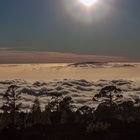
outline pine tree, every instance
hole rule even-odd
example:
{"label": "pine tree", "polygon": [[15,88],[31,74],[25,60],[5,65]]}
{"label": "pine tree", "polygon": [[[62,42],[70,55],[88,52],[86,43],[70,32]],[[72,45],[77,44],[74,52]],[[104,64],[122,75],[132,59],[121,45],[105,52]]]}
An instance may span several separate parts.
{"label": "pine tree", "polygon": [[14,113],[19,111],[22,105],[22,103],[18,101],[21,99],[20,93],[21,94],[18,90],[19,87],[15,85],[10,85],[12,86],[9,86],[7,90],[3,96],[4,100],[4,102],[2,108],[4,112],[7,112]]}
{"label": "pine tree", "polygon": [[66,111],[71,112],[71,110],[73,107],[72,102],[73,104],[72,98],[68,96],[67,95],[64,99],[63,97],[63,100],[59,102],[59,110],[62,111]]}
{"label": "pine tree", "polygon": [[31,110],[32,118],[34,124],[39,123],[41,120],[41,110],[40,103],[38,98],[35,98],[34,103]]}
{"label": "pine tree", "polygon": [[21,99],[20,93],[21,94],[19,90],[18,89],[19,87],[15,85],[10,85],[12,86],[9,86],[7,90],[3,96],[4,102],[2,107],[0,108],[2,109],[4,113],[3,112],[3,117],[4,115],[6,119],[7,118],[6,120],[9,124],[10,122],[12,126],[15,127],[17,125],[19,120],[19,116],[18,112],[19,112],[22,105],[22,103],[18,101]]}

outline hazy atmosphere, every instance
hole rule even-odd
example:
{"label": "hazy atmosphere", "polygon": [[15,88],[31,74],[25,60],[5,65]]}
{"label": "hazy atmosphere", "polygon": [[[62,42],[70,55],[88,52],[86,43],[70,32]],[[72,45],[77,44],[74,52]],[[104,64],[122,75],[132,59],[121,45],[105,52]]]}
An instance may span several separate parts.
{"label": "hazy atmosphere", "polygon": [[[66,62],[81,61],[77,57],[77,55],[83,54],[82,56],[84,60],[85,55],[89,55],[89,60],[95,60],[91,55],[97,56],[97,59],[95,59],[100,61],[98,55],[102,57],[107,56],[114,57],[114,56],[119,58],[114,60],[122,61],[127,60],[136,61],[140,61],[140,29],[139,27],[140,23],[139,8],[140,2],[137,0],[98,0],[93,7],[88,8],[77,0],[58,0],[60,1],[52,0],[0,0],[0,16],[1,20],[0,25],[0,63],[21,63],[44,62],[55,62],[54,57],[57,56],[56,51],[60,54],[56,62]],[[72,60],[62,60],[63,54],[67,53],[70,58],[72,57]],[[46,54],[44,58],[40,58],[43,53],[43,56],[45,52]],[[46,57],[50,52],[52,55]],[[37,56],[39,51],[40,57]],[[28,57],[28,61],[24,60]]]}

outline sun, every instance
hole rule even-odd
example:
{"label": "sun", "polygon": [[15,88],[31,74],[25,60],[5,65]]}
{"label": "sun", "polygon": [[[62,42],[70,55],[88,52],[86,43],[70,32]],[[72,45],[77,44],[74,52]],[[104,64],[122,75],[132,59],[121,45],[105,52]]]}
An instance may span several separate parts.
{"label": "sun", "polygon": [[89,7],[95,4],[97,0],[80,0],[81,3],[86,6]]}

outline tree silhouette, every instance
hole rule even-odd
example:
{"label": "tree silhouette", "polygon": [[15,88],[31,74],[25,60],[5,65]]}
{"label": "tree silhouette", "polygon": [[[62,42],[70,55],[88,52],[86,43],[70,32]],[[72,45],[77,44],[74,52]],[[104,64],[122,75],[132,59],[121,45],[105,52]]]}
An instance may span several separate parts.
{"label": "tree silhouette", "polygon": [[118,99],[118,98],[122,98],[123,97],[120,93],[123,91],[121,89],[116,87],[117,86],[107,86],[103,88],[102,88],[99,93],[100,94],[96,94],[93,98],[94,101],[96,101],[96,98],[106,97],[108,99],[104,100],[106,101],[111,105],[113,102],[114,101]]}
{"label": "tree silhouette", "polygon": [[35,98],[34,103],[32,107],[32,113],[37,112],[41,112],[40,103],[38,98]]}
{"label": "tree silhouette", "polygon": [[72,104],[73,102],[71,97],[67,96],[63,98],[64,99],[60,101],[59,104],[59,110],[61,111],[65,110],[66,111],[71,111],[71,110],[74,106]]}
{"label": "tree silhouette", "polygon": [[94,109],[95,108],[90,108],[90,107],[85,105],[85,106],[80,107],[78,110],[80,113],[84,115],[93,113]]}
{"label": "tree silhouette", "polygon": [[18,101],[21,99],[20,93],[21,94],[19,90],[18,89],[19,87],[15,85],[10,85],[12,86],[9,86],[7,90],[3,96],[4,102],[1,109],[2,109],[4,113],[3,116],[4,117],[6,118],[5,123],[6,124],[7,122],[7,125],[10,124],[14,127],[17,127],[15,126],[19,123],[20,119],[19,121],[19,116],[18,112],[20,111],[22,104],[22,103]]}
{"label": "tree silhouette", "polygon": [[34,103],[31,110],[33,122],[35,124],[40,122],[41,120],[41,110],[40,103],[38,98],[35,98]]}
{"label": "tree silhouette", "polygon": [[6,112],[14,113],[19,111],[21,107],[22,103],[18,101],[21,99],[20,93],[21,94],[18,90],[19,87],[15,85],[10,85],[12,86],[9,86],[7,90],[3,96],[3,97],[5,101],[2,107],[3,111]]}

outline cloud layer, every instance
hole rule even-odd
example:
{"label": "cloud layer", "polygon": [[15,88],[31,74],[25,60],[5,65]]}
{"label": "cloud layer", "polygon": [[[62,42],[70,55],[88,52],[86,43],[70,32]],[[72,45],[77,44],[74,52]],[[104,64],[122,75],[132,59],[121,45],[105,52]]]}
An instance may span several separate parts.
{"label": "cloud layer", "polygon": [[0,63],[46,63],[50,62],[57,63],[63,62],[61,63],[72,62],[95,61],[128,61],[128,59],[123,57],[108,56],[94,55],[90,55],[76,54],[72,53],[54,52],[45,52],[27,51],[20,51],[7,49],[1,48],[0,51]]}
{"label": "cloud layer", "polygon": [[121,95],[124,97],[120,99],[122,100],[117,100],[117,102],[131,101],[135,103],[136,103],[136,101],[140,100],[140,83],[128,80],[105,80],[91,81],[80,79],[82,80],[70,80],[72,79],[56,80],[47,82],[41,81],[30,82],[23,80],[18,79],[20,80],[8,80],[0,81],[0,104],[1,106],[3,101],[2,96],[6,90],[9,85],[14,84],[20,86],[21,96],[22,96],[21,100],[23,104],[22,109],[26,110],[30,109],[36,96],[40,99],[42,110],[44,107],[50,100],[53,96],[70,96],[73,98],[75,106],[79,107],[83,105],[89,105],[87,106],[97,107],[99,103],[101,103],[103,99],[101,98],[96,101],[91,100],[94,96],[96,94],[104,87],[109,85],[113,85],[121,89],[122,90]]}

